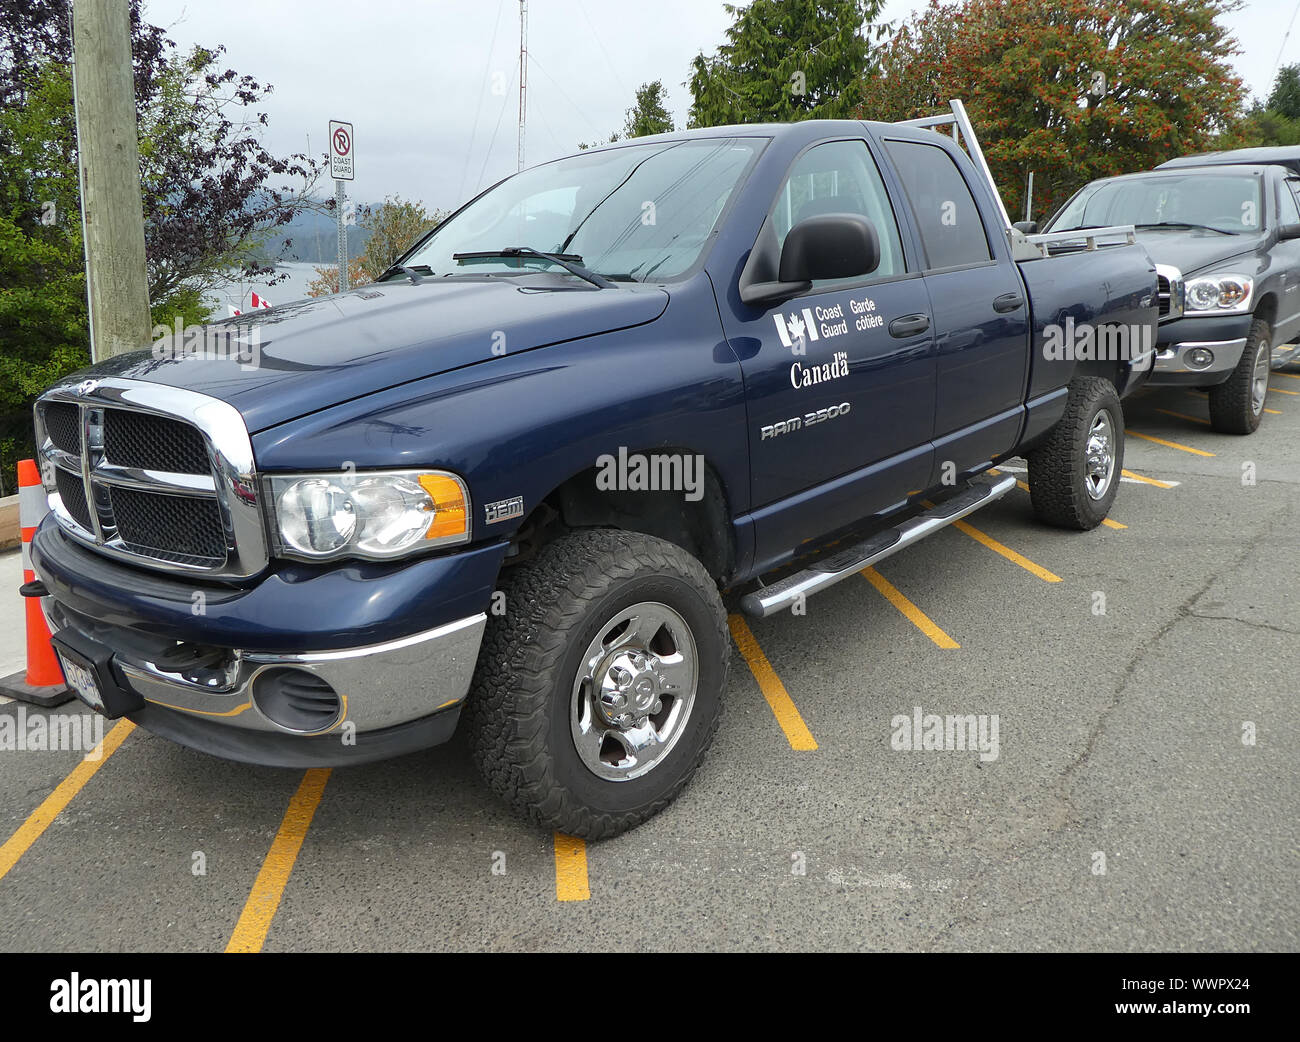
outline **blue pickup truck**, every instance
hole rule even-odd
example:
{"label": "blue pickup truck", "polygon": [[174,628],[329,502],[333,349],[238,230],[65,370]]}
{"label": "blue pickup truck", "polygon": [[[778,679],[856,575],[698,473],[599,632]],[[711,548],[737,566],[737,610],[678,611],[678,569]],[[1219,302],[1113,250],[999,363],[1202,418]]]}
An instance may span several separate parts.
{"label": "blue pickup truck", "polygon": [[700,763],[716,730],[732,651],[723,595],[754,616],[781,611],[1007,493],[1015,479],[985,473],[1010,456],[1027,457],[1034,511],[1047,523],[1081,531],[1099,525],[1115,499],[1123,457],[1122,398],[1149,374],[1150,351],[1111,357],[1059,343],[1062,330],[1111,329],[1147,343],[1157,322],[1156,270],[1131,235],[1058,254],[1011,226],[958,105],[970,155],[926,120],[907,125],[839,121],[708,129],[626,141],[527,169],[485,191],[422,239],[378,283],[213,325],[258,349],[248,357],[144,350],[104,361],[50,388],[35,405],[36,433],[50,508],[31,545],[39,595],[70,684],[97,710],[216,756],[266,765],[333,765],[387,758],[447,741],[463,718],[475,758],[492,789],[538,825],[596,839],[637,825],[672,801]]}

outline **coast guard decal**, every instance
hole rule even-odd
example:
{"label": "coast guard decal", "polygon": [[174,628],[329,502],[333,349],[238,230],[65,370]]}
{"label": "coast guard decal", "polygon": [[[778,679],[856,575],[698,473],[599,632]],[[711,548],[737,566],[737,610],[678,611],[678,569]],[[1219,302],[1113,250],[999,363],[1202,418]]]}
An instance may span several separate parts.
{"label": "coast guard decal", "polygon": [[797,344],[804,344],[805,337],[811,342],[819,339],[813,314],[811,308],[803,308],[801,312],[795,311],[788,317],[776,312],[773,316],[779,338],[785,348],[794,349]]}

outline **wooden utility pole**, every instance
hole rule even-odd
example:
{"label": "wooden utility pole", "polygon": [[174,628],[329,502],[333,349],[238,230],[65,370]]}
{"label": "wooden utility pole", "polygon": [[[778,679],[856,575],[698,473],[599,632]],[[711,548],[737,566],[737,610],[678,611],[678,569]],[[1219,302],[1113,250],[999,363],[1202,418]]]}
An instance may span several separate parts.
{"label": "wooden utility pole", "polygon": [[73,79],[92,353],[94,361],[150,345],[151,332],[130,34],[128,0],[73,0]]}

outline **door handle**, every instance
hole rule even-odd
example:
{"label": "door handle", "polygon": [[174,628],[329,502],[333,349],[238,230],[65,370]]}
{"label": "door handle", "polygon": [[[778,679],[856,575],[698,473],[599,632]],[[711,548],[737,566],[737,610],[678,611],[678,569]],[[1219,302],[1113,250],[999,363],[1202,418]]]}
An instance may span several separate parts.
{"label": "door handle", "polygon": [[1023,298],[1019,293],[1011,292],[996,297],[993,302],[993,307],[996,312],[1001,313],[1007,313],[1016,310],[1022,306],[1024,302]]}
{"label": "door handle", "polygon": [[929,316],[925,314],[914,314],[901,317],[894,320],[889,324],[889,332],[892,337],[903,338],[925,332],[930,326]]}

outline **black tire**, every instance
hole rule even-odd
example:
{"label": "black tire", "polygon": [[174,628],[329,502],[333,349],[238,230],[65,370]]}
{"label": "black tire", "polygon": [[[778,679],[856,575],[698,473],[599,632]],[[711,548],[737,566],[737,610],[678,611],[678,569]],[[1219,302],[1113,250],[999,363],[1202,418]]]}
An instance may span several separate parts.
{"label": "black tire", "polygon": [[[491,788],[517,812],[539,826],[592,840],[609,837],[638,825],[663,809],[679,794],[701,762],[717,730],[731,654],[725,611],[713,580],[694,557],[664,540],[637,533],[593,529],[572,532],[544,547],[535,559],[512,570],[504,583],[505,611],[500,617],[490,615],[465,716],[473,758]],[[571,730],[575,687],[585,652],[621,610],[646,601],[669,606],[690,629],[697,654],[699,684],[675,744],[643,776],[614,781],[600,777],[584,763]]]}
{"label": "black tire", "polygon": [[[1109,380],[1097,377],[1078,377],[1071,383],[1065,413],[1040,444],[1027,455],[1031,503],[1038,518],[1049,525],[1083,531],[1094,529],[1106,518],[1117,494],[1124,458],[1124,422],[1121,402],[1114,386]],[[1096,425],[1105,413],[1110,431],[1110,455],[1109,480],[1103,487],[1090,481],[1089,446]],[[1101,495],[1093,495],[1093,488],[1099,488]]]}
{"label": "black tire", "polygon": [[[1266,403],[1268,376],[1271,359],[1271,329],[1267,321],[1257,318],[1252,324],[1239,362],[1225,382],[1210,388],[1208,395],[1210,417],[1212,429],[1219,433],[1242,435],[1254,433],[1259,427]],[[1262,366],[1264,370],[1262,394],[1255,398],[1256,365]]]}

